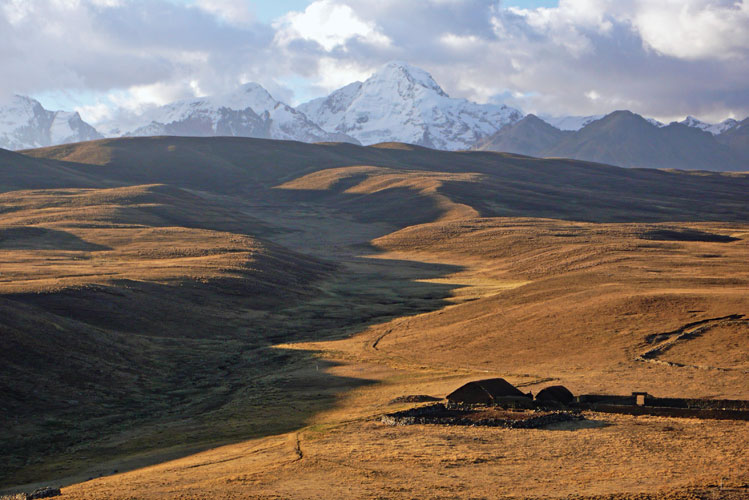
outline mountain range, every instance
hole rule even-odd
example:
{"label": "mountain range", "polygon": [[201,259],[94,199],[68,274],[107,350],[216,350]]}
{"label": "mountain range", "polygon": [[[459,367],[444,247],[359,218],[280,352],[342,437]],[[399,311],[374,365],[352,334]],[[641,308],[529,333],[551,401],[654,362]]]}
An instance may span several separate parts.
{"label": "mountain range", "polygon": [[143,114],[143,124],[121,135],[127,136],[145,136],[168,135],[193,136],[232,136],[292,140],[303,142],[358,142],[347,134],[327,132],[311,121],[301,112],[275,99],[261,86],[255,83],[248,83],[227,94],[177,101]]}
{"label": "mountain range", "polygon": [[314,142],[346,142],[368,145],[384,142],[404,142],[434,149],[451,150],[481,149],[545,157],[566,157],[630,167],[673,168],[715,170],[748,170],[749,146],[747,121],[729,119],[717,124],[705,123],[691,116],[668,125],[627,111],[616,111],[607,115],[538,117],[504,105],[475,103],[464,99],[451,98],[426,71],[402,62],[390,62],[363,82],[354,82],[320,98],[314,99],[295,108],[275,99],[259,84],[247,83],[230,93],[177,101],[148,111],[138,116],[135,125],[114,124],[103,134],[82,120],[78,112],[48,111],[35,99],[17,96],[0,106],[0,148],[18,150],[111,137],[176,135],[181,136],[230,136]]}
{"label": "mountain range", "polygon": [[98,139],[103,137],[95,128],[83,121],[78,112],[54,111],[46,110],[38,101],[24,96],[14,96],[0,104],[0,147],[7,149],[22,149],[39,147]]}
{"label": "mountain range", "polygon": [[561,130],[549,124],[532,114],[505,128],[478,144],[477,149],[481,150],[509,152],[539,157],[564,157],[630,167],[693,169],[728,171],[747,171],[749,158],[749,118],[717,134],[702,127],[678,122],[659,126],[641,116],[628,111],[616,111],[601,118],[590,122],[578,130]]}

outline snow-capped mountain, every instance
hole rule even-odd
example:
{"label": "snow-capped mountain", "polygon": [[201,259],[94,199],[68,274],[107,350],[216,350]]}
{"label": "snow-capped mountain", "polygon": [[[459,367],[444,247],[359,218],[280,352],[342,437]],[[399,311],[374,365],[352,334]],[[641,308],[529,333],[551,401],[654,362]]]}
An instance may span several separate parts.
{"label": "snow-capped mountain", "polygon": [[285,104],[274,99],[263,87],[255,83],[249,83],[243,85],[233,92],[227,94],[196,98],[174,102],[147,112],[142,117],[143,124],[124,134],[130,136],[171,135],[194,136],[234,136],[317,142],[328,141],[357,142],[350,137],[339,133],[328,133],[307,118],[304,114]]}
{"label": "snow-capped mountain", "polygon": [[393,141],[412,143],[432,148],[448,150],[468,149],[481,139],[496,132],[506,125],[520,120],[523,116],[520,111],[503,105],[473,103],[465,99],[450,98],[428,72],[401,62],[390,62],[364,82],[355,82],[335,91],[330,96],[315,99],[301,105],[297,108],[325,130],[350,135],[365,145]]}
{"label": "snow-capped mountain", "polygon": [[690,115],[684,120],[678,123],[691,127],[706,131],[714,135],[718,135],[736,127],[740,123],[734,119],[727,119],[722,122],[715,124],[706,123]]}
{"label": "snow-capped mountain", "polygon": [[659,128],[662,128],[667,126],[668,125],[664,123],[657,120],[653,118],[644,117],[646,121],[647,121],[651,124]]}
{"label": "snow-capped mountain", "polygon": [[0,104],[0,148],[15,150],[48,146],[53,145],[97,139],[102,137],[94,128],[82,120],[78,112],[52,111],[46,110],[39,102],[31,98],[22,96],[14,96]]}

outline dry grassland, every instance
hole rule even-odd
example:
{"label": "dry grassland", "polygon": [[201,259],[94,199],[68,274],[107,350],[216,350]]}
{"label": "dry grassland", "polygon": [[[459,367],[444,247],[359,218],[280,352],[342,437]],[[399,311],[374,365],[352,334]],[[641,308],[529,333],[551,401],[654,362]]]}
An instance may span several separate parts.
{"label": "dry grassland", "polygon": [[[577,393],[646,391],[657,396],[749,399],[749,232],[745,175],[629,170],[585,163],[484,153],[444,153],[392,144],[369,148],[230,139],[151,138],[101,141],[29,152],[22,169],[8,170],[1,155],[0,187],[0,341],[7,369],[0,373],[3,456],[2,485],[64,483],[64,499],[125,499],[576,498],[694,500],[747,498],[749,483],[749,422],[586,414],[586,420],[532,430],[418,425],[393,428],[380,423],[380,415],[412,406],[389,401],[412,393],[442,397],[468,380],[500,375],[527,392],[560,383]],[[35,189],[32,157],[43,158],[43,172],[63,172]],[[650,362],[639,357],[659,341],[674,340]],[[696,336],[676,336],[692,323],[709,320]]]}
{"label": "dry grassland", "polygon": [[[608,225],[525,219],[511,220],[476,219],[415,227],[375,240],[375,246],[387,251],[379,259],[412,259],[461,265],[461,271],[438,280],[456,284],[454,300],[444,308],[375,325],[351,338],[332,342],[283,345],[278,349],[310,349],[338,365],[328,370],[335,376],[368,379],[378,383],[342,393],[334,408],[316,414],[300,432],[236,445],[124,475],[91,481],[65,490],[72,498],[356,498],[486,498],[655,493],[690,496],[686,491],[718,485],[737,487],[748,482],[749,426],[744,422],[586,414],[587,420],[534,430],[426,426],[389,427],[379,423],[377,415],[407,406],[386,404],[404,393],[443,396],[465,381],[494,375],[506,377],[518,386],[535,391],[552,383],[562,383],[577,393],[647,391],[658,396],[749,398],[745,360],[749,349],[744,322],[721,326],[676,346],[667,356],[676,357],[692,345],[704,344],[702,363],[710,368],[670,367],[634,361],[636,354],[647,347],[646,337],[701,319],[749,312],[746,225],[702,224],[679,226],[738,238],[728,243],[643,240],[641,236],[662,226],[634,224]],[[722,367],[707,365],[720,359]]]}

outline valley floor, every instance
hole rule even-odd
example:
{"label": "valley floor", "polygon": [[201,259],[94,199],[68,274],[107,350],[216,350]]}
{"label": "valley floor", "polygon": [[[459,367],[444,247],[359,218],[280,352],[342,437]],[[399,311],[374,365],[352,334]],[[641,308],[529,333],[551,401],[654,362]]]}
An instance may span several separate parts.
{"label": "valley floor", "polygon": [[[720,224],[686,224],[678,229],[735,237],[731,243],[643,239],[642,235],[664,228],[658,225],[573,223],[530,219],[470,219],[412,227],[373,241],[382,252],[370,257],[374,263],[391,262],[394,268],[409,261],[452,266],[453,271],[423,281],[451,287],[443,307],[379,322],[340,340],[275,345],[275,349],[293,352],[310,351],[315,357],[286,378],[295,391],[321,391],[320,385],[333,384],[338,395],[329,409],[312,414],[298,431],[242,442],[123,474],[111,475],[64,488],[65,498],[515,498],[649,493],[658,498],[712,498],[716,491],[742,499],[748,483],[749,422],[590,414],[582,421],[533,430],[428,426],[389,427],[379,422],[379,415],[410,406],[388,402],[407,393],[442,396],[469,380],[499,375],[532,392],[552,383],[562,383],[576,393],[649,391],[653,395],[749,399],[748,318],[718,325],[662,354],[663,359],[691,360],[695,366],[672,366],[637,361],[637,355],[648,348],[648,335],[669,332],[696,320],[749,313],[749,270],[746,266],[748,226]],[[292,401],[266,407],[268,419],[295,411]]]}

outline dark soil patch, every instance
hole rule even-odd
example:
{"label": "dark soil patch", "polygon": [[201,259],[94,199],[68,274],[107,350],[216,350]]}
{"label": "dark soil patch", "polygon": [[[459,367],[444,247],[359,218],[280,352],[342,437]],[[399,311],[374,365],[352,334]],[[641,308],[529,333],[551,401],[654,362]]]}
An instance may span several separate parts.
{"label": "dark soil patch", "polygon": [[730,236],[704,232],[699,230],[685,229],[677,230],[659,229],[645,232],[640,236],[642,239],[663,241],[712,242],[726,243],[740,240],[736,238]]}

